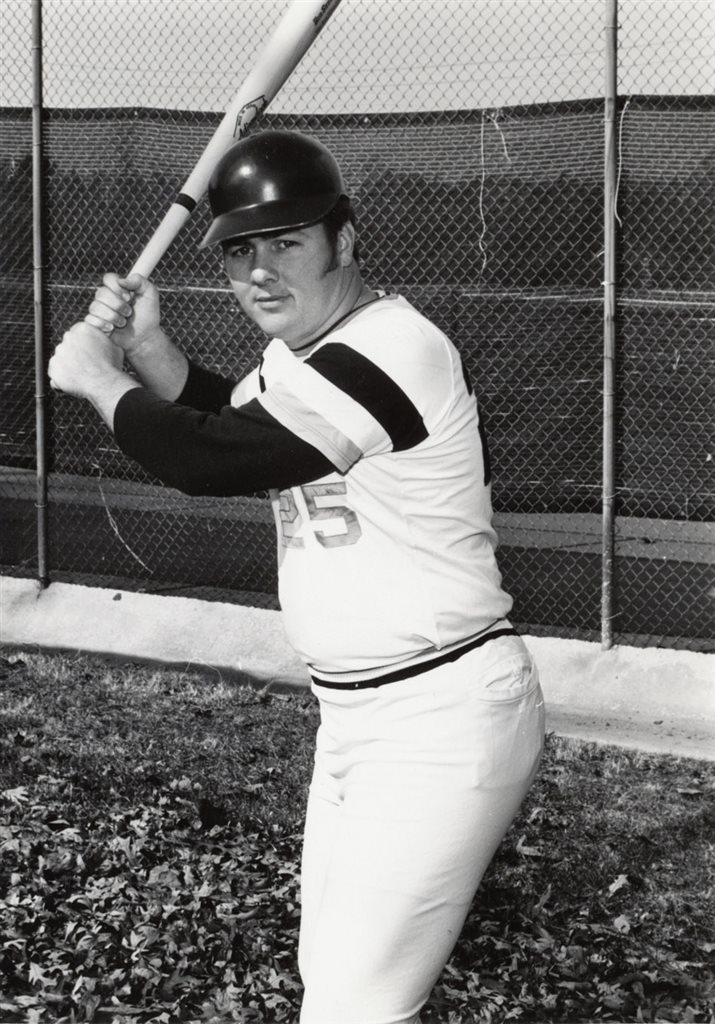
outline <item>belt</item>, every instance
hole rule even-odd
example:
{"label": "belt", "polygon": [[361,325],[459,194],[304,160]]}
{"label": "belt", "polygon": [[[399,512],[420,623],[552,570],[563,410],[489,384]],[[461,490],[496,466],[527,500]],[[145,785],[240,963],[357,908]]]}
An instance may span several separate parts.
{"label": "belt", "polygon": [[380,687],[385,684],[402,680],[422,673],[449,662],[456,661],[463,655],[483,645],[493,639],[504,636],[519,636],[516,629],[510,627],[496,630],[490,633],[482,635],[463,646],[440,655],[433,659],[390,672],[375,678],[343,683],[326,681],[311,675],[312,680],[315,685],[330,689],[341,690],[355,690]]}

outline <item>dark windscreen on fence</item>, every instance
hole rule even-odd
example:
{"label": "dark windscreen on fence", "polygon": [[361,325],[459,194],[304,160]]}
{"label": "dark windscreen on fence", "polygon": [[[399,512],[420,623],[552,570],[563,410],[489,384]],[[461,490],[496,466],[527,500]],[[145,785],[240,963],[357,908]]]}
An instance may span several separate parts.
{"label": "dark windscreen on fence", "polygon": [[[371,284],[401,293],[449,334],[463,354],[484,410],[493,458],[495,503],[505,578],[516,599],[516,620],[530,628],[586,636],[599,630],[603,310],[603,101],[587,100],[483,110],[361,115],[265,116],[261,127],[290,127],[313,134],[335,151],[357,205],[364,274]],[[617,631],[695,642],[711,637],[709,526],[713,516],[711,367],[714,314],[712,153],[715,101],[707,97],[635,96],[619,101],[617,439]],[[53,577],[275,605],[273,520],[263,498],[197,501],[165,490],[124,458],[89,406],[62,397],[53,399],[49,418],[50,490],[50,567]],[[48,353],[68,326],[82,317],[102,271],[129,268],[208,140],[221,114],[133,109],[47,110],[44,128],[46,247],[46,340]],[[34,406],[30,112],[24,109],[0,109],[0,197],[5,234],[0,272],[3,315],[3,399],[0,411],[0,498],[5,522],[2,559],[7,571],[31,573],[34,562]],[[237,379],[255,364],[263,338],[243,320],[225,283],[218,253],[196,250],[209,218],[203,206],[157,270],[166,330],[191,356]]]}

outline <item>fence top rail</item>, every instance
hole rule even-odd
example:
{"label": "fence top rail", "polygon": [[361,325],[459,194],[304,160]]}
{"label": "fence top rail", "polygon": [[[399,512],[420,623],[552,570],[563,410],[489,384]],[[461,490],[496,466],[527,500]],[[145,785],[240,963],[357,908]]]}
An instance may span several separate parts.
{"label": "fence top rail", "polygon": [[[501,111],[513,118],[529,118],[545,115],[585,113],[602,113],[605,101],[600,97],[589,97],[582,99],[486,107],[394,112],[299,114],[265,113],[261,123],[276,125],[299,122],[307,128],[329,125],[353,129],[378,123],[386,126],[443,124],[445,120],[455,120],[463,123],[479,122],[485,112]],[[88,106],[84,107],[44,107],[43,116],[48,120],[60,118],[64,120],[134,120],[138,118],[170,118],[173,123],[212,124],[224,114],[219,111],[204,111],[145,106]],[[630,113],[637,110],[692,111],[715,111],[715,94],[623,94],[618,97],[619,106],[628,102]],[[31,120],[32,106],[0,106],[0,117],[10,120]]]}

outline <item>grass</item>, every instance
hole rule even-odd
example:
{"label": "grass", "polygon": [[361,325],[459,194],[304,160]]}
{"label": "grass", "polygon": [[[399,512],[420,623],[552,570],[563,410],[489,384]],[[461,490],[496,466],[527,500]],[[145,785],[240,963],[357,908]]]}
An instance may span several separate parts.
{"label": "grass", "polygon": [[[310,694],[278,695],[223,679],[85,657],[6,650],[0,671],[0,1022],[42,1022],[287,1022],[295,1020],[301,992],[295,962],[299,906],[298,872],[301,826],[318,712]],[[504,1021],[715,1021],[713,850],[715,843],[715,765],[551,737],[537,782],[488,871],[457,947],[423,1015],[424,1024],[493,1024]]]}

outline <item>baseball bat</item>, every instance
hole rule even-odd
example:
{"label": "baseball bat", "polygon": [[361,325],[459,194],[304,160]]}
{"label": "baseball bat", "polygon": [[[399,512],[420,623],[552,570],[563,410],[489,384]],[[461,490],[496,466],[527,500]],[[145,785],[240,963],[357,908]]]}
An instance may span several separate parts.
{"label": "baseball bat", "polygon": [[130,273],[136,273],[149,277],[206,192],[211,174],[218,160],[233,142],[241,138],[255,119],[265,110],[312,44],[339,4],[341,0],[293,0],[227,109],[224,116],[176,198],[135,262]]}

